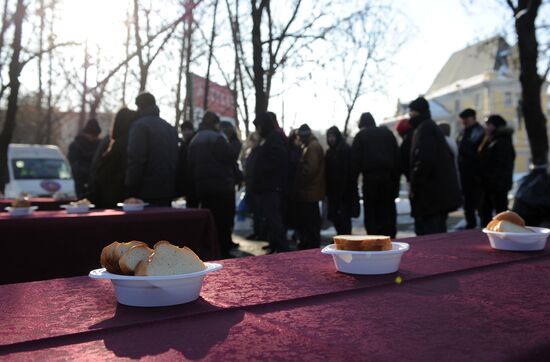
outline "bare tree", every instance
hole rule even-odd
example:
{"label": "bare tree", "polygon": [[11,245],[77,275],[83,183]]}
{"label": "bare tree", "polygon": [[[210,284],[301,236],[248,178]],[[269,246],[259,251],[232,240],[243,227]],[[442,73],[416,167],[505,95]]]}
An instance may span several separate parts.
{"label": "bare tree", "polygon": [[541,102],[541,88],[550,68],[550,63],[543,76],[539,75],[538,68],[539,45],[538,43],[535,22],[540,8],[542,4],[542,0],[516,0],[518,1],[506,0],[507,4],[514,14],[520,61],[520,74],[519,78],[522,90],[522,101],[521,106],[531,149],[532,161],[535,166],[546,166],[548,162],[548,140],[546,122]]}
{"label": "bare tree", "polygon": [[210,71],[212,59],[214,51],[214,42],[216,35],[216,17],[218,6],[219,0],[214,0],[213,11],[212,24],[210,40],[208,54],[207,68],[204,92],[203,109],[208,109],[209,81],[210,83]]}

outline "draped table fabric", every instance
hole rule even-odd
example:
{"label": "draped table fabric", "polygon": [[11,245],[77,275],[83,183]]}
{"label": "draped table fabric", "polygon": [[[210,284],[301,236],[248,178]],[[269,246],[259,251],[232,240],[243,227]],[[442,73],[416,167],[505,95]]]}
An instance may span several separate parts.
{"label": "draped table fabric", "polygon": [[[61,200],[49,197],[34,197],[29,199],[32,206],[37,206],[39,210],[45,211],[60,210],[62,205],[69,204],[72,200]],[[12,205],[13,199],[0,199],[0,212],[4,212],[6,207],[10,207]]]}
{"label": "draped table fabric", "polygon": [[190,247],[204,260],[218,259],[220,255],[213,219],[208,210],[194,209],[147,208],[138,212],[126,212],[119,210],[99,210],[84,214],[69,214],[65,211],[36,211],[32,215],[23,217],[11,217],[6,213],[0,214],[0,239],[4,256],[0,265],[0,284],[21,282],[66,277],[87,275],[90,270],[100,267],[99,258],[102,248],[114,241],[125,242],[133,240],[143,241],[152,246],[159,240],[167,240],[177,245]]}
{"label": "draped table fabric", "polygon": [[207,276],[199,300],[185,305],[157,308],[135,308],[117,304],[111,282],[80,277],[0,286],[0,359],[20,360],[85,359],[110,360],[116,358],[167,360],[280,360],[467,361],[547,361],[550,353],[550,248],[537,252],[505,252],[491,249],[486,236],[479,231],[466,231],[399,240],[410,243],[412,249],[404,254],[399,272],[387,275],[371,276],[348,275],[336,272],[331,257],[312,250],[222,261],[223,269]]}

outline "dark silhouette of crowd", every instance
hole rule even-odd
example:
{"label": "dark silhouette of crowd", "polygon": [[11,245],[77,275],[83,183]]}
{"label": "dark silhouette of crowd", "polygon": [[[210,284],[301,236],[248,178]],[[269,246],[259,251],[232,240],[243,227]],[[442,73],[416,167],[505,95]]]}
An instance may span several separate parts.
{"label": "dark silhouette of crowd", "polygon": [[[352,141],[334,125],[326,131],[327,152],[307,123],[286,135],[273,112],[258,113],[254,121],[256,131],[250,135],[243,149],[238,130],[231,122],[224,121],[214,112],[206,111],[197,129],[191,121],[184,121],[179,132],[161,117],[153,94],[143,93],[136,98],[136,112],[124,107],[116,114],[110,134],[101,141],[98,137],[101,131],[95,119],[89,121],[70,147],[69,158],[73,169],[78,197],[89,197],[98,207],[109,208],[129,197],[139,198],[153,206],[170,206],[174,198],[184,198],[188,208],[202,208],[210,210],[214,219],[223,257],[230,257],[230,251],[237,246],[232,239],[236,207],[236,191],[245,187],[244,205],[253,218],[253,232],[248,238],[268,241],[268,253],[284,252],[295,248],[290,244],[295,240],[298,250],[320,247],[322,219],[321,202],[326,202],[326,217],[334,226],[338,234],[352,234],[352,219],[360,215],[362,202],[364,228],[368,234],[397,237],[397,213],[395,200],[401,192],[408,192],[416,235],[447,232],[448,214],[463,205],[467,228],[484,226],[494,214],[508,208],[507,194],[511,188],[515,154],[511,139],[512,131],[500,115],[490,115],[484,128],[477,122],[475,110],[467,109],[460,113],[463,128],[455,143],[450,134],[450,124],[436,124],[431,117],[429,102],[421,96],[409,104],[409,117],[398,121],[395,130],[402,140],[399,145],[391,129],[377,124],[370,112],[362,113],[358,123],[359,130]],[[291,237],[287,237],[289,230],[295,230]]]}

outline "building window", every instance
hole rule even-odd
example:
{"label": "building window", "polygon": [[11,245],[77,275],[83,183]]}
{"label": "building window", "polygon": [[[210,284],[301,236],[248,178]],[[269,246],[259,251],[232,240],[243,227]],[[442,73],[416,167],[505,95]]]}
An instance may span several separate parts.
{"label": "building window", "polygon": [[461,109],[461,106],[460,101],[461,100],[457,99],[455,101],[455,113],[460,113]]}
{"label": "building window", "polygon": [[506,92],[504,95],[504,102],[506,106],[512,106],[513,103],[512,94],[511,92]]}

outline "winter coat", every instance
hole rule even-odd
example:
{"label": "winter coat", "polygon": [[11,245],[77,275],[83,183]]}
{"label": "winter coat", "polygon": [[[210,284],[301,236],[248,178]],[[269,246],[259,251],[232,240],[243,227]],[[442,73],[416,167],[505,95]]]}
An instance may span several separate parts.
{"label": "winter coat", "polygon": [[396,139],[392,132],[387,128],[383,126],[378,127],[374,126],[370,126],[362,129],[355,137],[352,146],[352,161],[354,169],[354,173],[357,177],[361,173],[364,179],[371,177],[378,178],[382,175],[390,176],[393,184],[394,197],[397,197],[399,192],[400,169],[399,164],[400,154]]}
{"label": "winter coat", "polygon": [[415,129],[411,145],[410,168],[410,190],[411,212],[412,217],[427,216],[449,212],[458,208],[461,204],[461,198],[455,166],[452,155],[444,136],[439,127],[429,118],[412,120],[411,123]]}
{"label": "winter coat", "polygon": [[122,202],[125,197],[125,180],[127,165],[127,139],[125,140],[116,140],[108,151],[98,157],[94,170],[94,174],[90,199],[99,208],[111,208],[116,207],[117,203]]}
{"label": "winter coat", "polygon": [[93,138],[93,140],[82,134],[79,134],[69,146],[68,159],[70,163],[75,185],[77,196],[80,198],[85,196],[89,180],[92,163],[96,150],[99,144],[99,140]]}
{"label": "winter coat", "polygon": [[457,138],[458,150],[458,166],[462,179],[467,179],[478,178],[481,171],[480,158],[478,150],[481,143],[484,137],[484,128],[477,122],[473,125],[463,130]]}
{"label": "winter coat", "polygon": [[295,184],[296,200],[302,202],[314,202],[322,200],[325,196],[325,176],[324,153],[323,148],[315,137],[311,136],[304,145],[301,157],[296,171]]}
{"label": "winter coat", "polygon": [[253,152],[256,151],[253,167],[252,184],[252,191],[259,194],[274,191],[285,193],[288,191],[287,182],[288,178],[289,156],[288,146],[284,134],[273,129],[266,137],[264,142],[258,146]]}
{"label": "winter coat", "polygon": [[179,147],[178,160],[176,182],[176,191],[178,198],[183,196],[188,197],[194,195],[194,189],[193,178],[191,173],[189,169],[188,160],[188,153],[189,143],[182,140]]}
{"label": "winter coat", "polygon": [[334,131],[338,137],[335,146],[328,149],[325,156],[326,184],[326,191],[328,202],[328,219],[334,220],[341,210],[343,208],[347,210],[346,214],[349,215],[357,214],[359,204],[356,179],[353,175],[351,160],[351,147],[347,144],[339,131]]}
{"label": "winter coat", "polygon": [[176,193],[175,187],[178,152],[178,139],[176,129],[158,116],[158,111],[143,115],[134,122],[130,130],[127,151],[128,155],[126,179],[127,196],[136,197],[146,200],[163,199],[169,199],[174,197]]}
{"label": "winter coat", "polygon": [[404,134],[400,148],[400,164],[401,174],[405,176],[406,179],[409,183],[410,173],[410,169],[409,165],[410,161],[410,155],[412,140],[413,130],[411,130]]}
{"label": "winter coat", "polygon": [[513,129],[505,127],[500,127],[495,130],[493,135],[489,138],[484,140],[480,148],[481,178],[483,189],[494,191],[508,191],[512,188],[515,152],[512,140]]}
{"label": "winter coat", "polygon": [[190,143],[188,151],[188,160],[189,168],[193,176],[196,193],[232,192],[235,187],[235,171],[234,173],[235,159],[234,154],[226,138],[220,131],[202,126]]}

